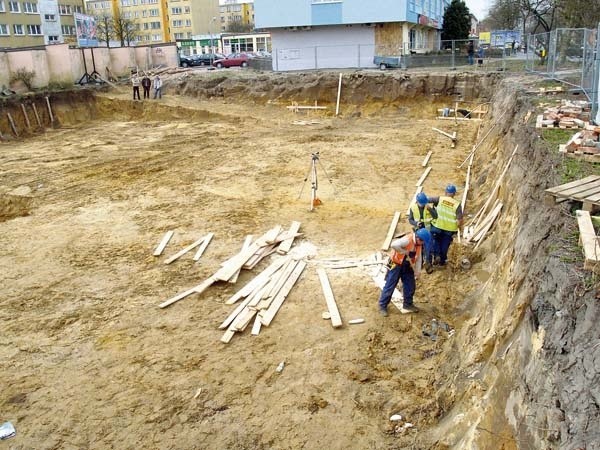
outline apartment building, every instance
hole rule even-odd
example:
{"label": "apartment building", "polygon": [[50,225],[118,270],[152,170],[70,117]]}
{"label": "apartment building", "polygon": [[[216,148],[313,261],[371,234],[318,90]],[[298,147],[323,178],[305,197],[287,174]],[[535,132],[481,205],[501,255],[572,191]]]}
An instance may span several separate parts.
{"label": "apartment building", "polygon": [[12,0],[0,0],[0,48],[14,48],[45,45],[57,43],[72,43],[76,42],[74,12],[82,13],[84,9],[83,0],[30,0],[26,1]]}
{"label": "apartment building", "polygon": [[254,12],[254,4],[252,0],[245,1],[235,0],[221,0],[220,11],[220,30],[223,32],[230,30],[230,25],[235,24],[244,25],[253,28],[255,23]]}
{"label": "apartment building", "polygon": [[273,45],[273,65],[275,70],[297,70],[315,68],[367,67],[374,64],[374,56],[396,56],[433,49],[439,41],[444,11],[451,0],[372,0],[368,2],[361,0],[255,0],[256,28],[270,31]]}

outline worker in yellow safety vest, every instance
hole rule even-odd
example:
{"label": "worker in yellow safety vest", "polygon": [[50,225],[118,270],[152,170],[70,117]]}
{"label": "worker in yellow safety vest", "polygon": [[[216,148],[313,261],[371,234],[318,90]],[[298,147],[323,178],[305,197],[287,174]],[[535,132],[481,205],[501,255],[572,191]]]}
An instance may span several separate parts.
{"label": "worker in yellow safety vest", "polygon": [[[408,220],[414,231],[423,228],[430,230],[431,222],[434,219],[438,217],[435,207],[429,203],[429,199],[425,193],[422,192],[416,195],[415,202],[411,206],[409,210]],[[433,269],[432,266],[432,253],[427,248],[423,255],[424,265],[427,273],[431,273]]]}
{"label": "worker in yellow safety vest", "polygon": [[456,194],[456,186],[449,184],[445,190],[445,195],[438,197],[432,197],[428,199],[436,206],[437,217],[431,221],[431,233],[433,240],[432,250],[433,256],[433,264],[442,266],[446,265],[449,248],[453,240],[454,235],[462,229],[463,213],[460,201],[454,198]]}

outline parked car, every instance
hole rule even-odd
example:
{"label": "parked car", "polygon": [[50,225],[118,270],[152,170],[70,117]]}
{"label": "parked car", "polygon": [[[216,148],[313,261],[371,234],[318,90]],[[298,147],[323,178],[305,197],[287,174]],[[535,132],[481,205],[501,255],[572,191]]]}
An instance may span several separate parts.
{"label": "parked car", "polygon": [[180,56],[180,67],[203,66],[209,66],[214,60],[225,58],[225,56],[221,54],[198,54],[194,55]]}
{"label": "parked car", "polygon": [[247,67],[248,63],[249,55],[242,53],[234,53],[227,56],[226,58],[218,59],[213,62],[213,66],[218,68],[229,67],[237,67],[235,66],[243,67]]}

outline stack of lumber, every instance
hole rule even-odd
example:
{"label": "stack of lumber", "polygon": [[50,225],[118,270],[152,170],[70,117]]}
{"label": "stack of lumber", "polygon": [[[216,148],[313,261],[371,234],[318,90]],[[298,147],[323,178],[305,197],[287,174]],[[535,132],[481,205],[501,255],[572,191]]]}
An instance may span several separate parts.
{"label": "stack of lumber", "polygon": [[300,228],[300,222],[294,222],[288,231],[282,231],[281,225],[278,225],[250,244],[245,244],[240,252],[230,258],[222,264],[219,270],[206,280],[200,284],[192,288],[182,292],[160,304],[160,308],[164,308],[194,293],[201,293],[214,283],[218,281],[225,281],[236,280],[239,273],[242,268],[255,267],[258,262],[268,255],[276,251],[286,254],[290,247],[294,238],[300,236],[300,233],[295,232]]}
{"label": "stack of lumber", "polygon": [[589,211],[576,210],[576,214],[580,233],[579,244],[583,247],[583,251],[585,260],[584,265],[584,269],[588,270],[592,270],[596,272],[600,272],[600,246],[598,240],[591,218]]}
{"label": "stack of lumber", "polygon": [[316,260],[310,261],[320,266],[330,269],[341,269],[357,267],[372,266],[377,265],[382,263],[382,259],[379,257],[378,259],[374,259],[371,257],[366,259],[354,258],[335,258]]}
{"label": "stack of lumber", "polygon": [[306,261],[295,259],[290,256],[285,256],[277,259],[268,267],[227,301],[226,304],[233,304],[239,300],[244,299],[224,321],[218,328],[227,329],[220,342],[229,343],[235,333],[244,331],[253,319],[252,334],[258,335],[262,326],[269,326],[306,266]]}
{"label": "stack of lumber", "polygon": [[584,130],[575,133],[568,141],[565,145],[559,145],[559,152],[572,155],[567,156],[592,155],[596,155],[600,154],[600,126],[586,125]]}
{"label": "stack of lumber", "polygon": [[542,114],[538,115],[536,122],[536,128],[584,128],[590,119],[590,105],[587,101],[569,100],[563,99],[560,106],[547,108]]}

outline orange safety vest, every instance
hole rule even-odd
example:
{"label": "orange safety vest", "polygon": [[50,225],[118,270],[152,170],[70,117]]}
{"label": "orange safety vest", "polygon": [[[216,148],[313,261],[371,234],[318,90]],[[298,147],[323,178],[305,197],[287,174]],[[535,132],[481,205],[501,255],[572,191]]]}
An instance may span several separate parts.
{"label": "orange safety vest", "polygon": [[[411,262],[414,266],[421,253],[422,249],[422,244],[417,244],[416,242],[415,233],[412,233],[408,236],[409,240],[409,245],[404,249],[408,252],[415,252],[414,258],[411,258]],[[392,248],[391,251],[391,258],[392,262],[396,264],[401,265],[406,257],[408,257],[408,254],[403,254],[399,252]]]}

